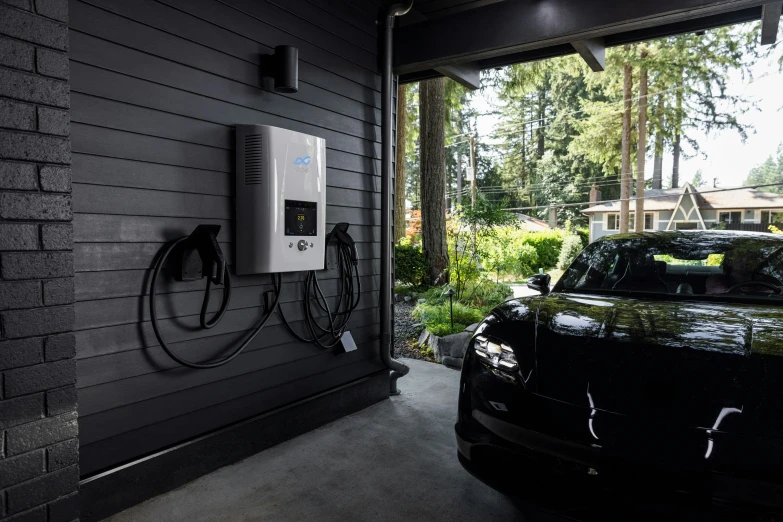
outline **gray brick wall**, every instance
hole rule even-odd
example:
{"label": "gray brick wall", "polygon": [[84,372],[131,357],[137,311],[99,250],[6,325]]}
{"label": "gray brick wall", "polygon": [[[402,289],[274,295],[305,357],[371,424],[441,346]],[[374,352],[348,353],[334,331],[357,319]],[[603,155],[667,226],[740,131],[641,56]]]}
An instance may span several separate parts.
{"label": "gray brick wall", "polygon": [[78,482],[78,441],[74,326],[73,238],[71,198],[68,38],[68,0],[0,0],[0,520],[65,522],[79,518]]}

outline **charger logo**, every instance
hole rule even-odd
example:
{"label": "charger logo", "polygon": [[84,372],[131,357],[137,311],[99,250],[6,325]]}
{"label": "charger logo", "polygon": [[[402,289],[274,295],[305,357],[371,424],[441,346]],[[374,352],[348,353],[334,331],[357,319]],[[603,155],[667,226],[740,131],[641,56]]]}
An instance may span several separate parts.
{"label": "charger logo", "polygon": [[311,160],[311,156],[307,156],[303,157],[298,157],[294,160],[293,164],[296,165],[309,165]]}

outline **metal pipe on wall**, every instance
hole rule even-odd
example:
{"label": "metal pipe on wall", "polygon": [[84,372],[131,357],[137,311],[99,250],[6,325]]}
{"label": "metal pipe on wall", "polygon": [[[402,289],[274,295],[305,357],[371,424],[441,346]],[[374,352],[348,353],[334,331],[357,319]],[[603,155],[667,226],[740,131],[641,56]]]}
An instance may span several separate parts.
{"label": "metal pipe on wall", "polygon": [[380,353],[382,362],[390,369],[390,395],[396,395],[400,393],[396,385],[397,379],[409,373],[409,367],[391,358],[392,323],[391,302],[392,279],[391,254],[392,239],[391,228],[392,188],[393,140],[392,118],[393,114],[393,74],[392,70],[393,32],[395,17],[406,14],[413,7],[413,0],[403,3],[393,3],[384,10],[381,20],[382,38],[382,108],[381,209],[381,278],[380,301],[381,340]]}

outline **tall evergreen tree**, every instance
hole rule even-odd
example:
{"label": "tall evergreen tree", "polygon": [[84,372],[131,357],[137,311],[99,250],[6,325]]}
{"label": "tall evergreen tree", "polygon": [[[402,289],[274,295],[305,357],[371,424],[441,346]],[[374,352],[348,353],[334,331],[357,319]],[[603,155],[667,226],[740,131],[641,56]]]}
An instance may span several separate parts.
{"label": "tall evergreen tree", "polygon": [[448,262],[446,238],[445,210],[445,144],[444,140],[445,124],[445,78],[437,78],[420,82],[420,152],[421,178],[420,182],[421,198],[422,245],[430,282],[438,284],[448,279],[447,266]]}

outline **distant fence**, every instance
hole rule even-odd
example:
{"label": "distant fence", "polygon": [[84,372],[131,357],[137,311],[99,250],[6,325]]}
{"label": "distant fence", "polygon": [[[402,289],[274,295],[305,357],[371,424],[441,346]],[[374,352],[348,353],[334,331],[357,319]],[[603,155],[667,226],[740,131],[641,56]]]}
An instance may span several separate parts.
{"label": "distant fence", "polygon": [[773,225],[782,230],[783,230],[783,223],[755,224],[757,223],[725,223],[725,230],[749,231],[756,232],[765,232],[769,233],[769,226]]}

